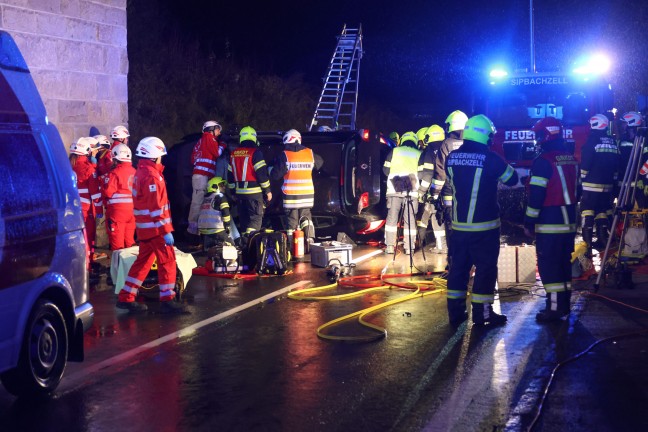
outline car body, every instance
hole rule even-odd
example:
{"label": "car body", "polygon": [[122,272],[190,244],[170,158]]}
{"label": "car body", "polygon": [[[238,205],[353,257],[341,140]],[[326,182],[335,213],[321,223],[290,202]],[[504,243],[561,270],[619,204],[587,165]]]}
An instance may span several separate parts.
{"label": "car body", "polygon": [[[312,149],[314,153],[322,157],[323,163],[319,170],[314,171],[315,204],[312,210],[317,238],[333,237],[338,232],[344,232],[356,238],[360,238],[377,232],[383,227],[386,211],[385,204],[386,178],[382,172],[382,166],[387,154],[394,144],[379,133],[372,133],[366,129],[353,131],[307,132],[302,133],[302,144]],[[172,147],[165,161],[174,226],[181,232],[186,231],[188,210],[191,200],[191,151],[200,134],[189,137]],[[272,165],[283,150],[283,131],[259,132],[257,136],[268,165]],[[273,197],[266,210],[265,222],[276,229],[283,229],[280,216],[284,214],[282,205],[281,182],[271,182]],[[225,132],[223,138],[233,150],[238,143],[238,132]]]}
{"label": "car body", "polygon": [[49,123],[44,105],[25,62],[9,33],[0,31],[0,160],[0,272],[3,276],[0,280],[0,378],[7,389],[16,396],[50,394],[61,380],[67,361],[83,361],[83,335],[92,323],[94,312],[89,300],[87,262],[88,257],[79,195],[64,145],[56,127]]}

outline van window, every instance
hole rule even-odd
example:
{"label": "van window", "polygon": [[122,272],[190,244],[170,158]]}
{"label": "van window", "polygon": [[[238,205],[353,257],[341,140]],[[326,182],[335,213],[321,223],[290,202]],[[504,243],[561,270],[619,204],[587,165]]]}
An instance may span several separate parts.
{"label": "van window", "polygon": [[0,131],[0,275],[0,289],[35,279],[47,271],[53,257],[58,220],[54,202],[55,198],[54,184],[49,179],[43,155],[31,132],[27,133],[12,131]]}

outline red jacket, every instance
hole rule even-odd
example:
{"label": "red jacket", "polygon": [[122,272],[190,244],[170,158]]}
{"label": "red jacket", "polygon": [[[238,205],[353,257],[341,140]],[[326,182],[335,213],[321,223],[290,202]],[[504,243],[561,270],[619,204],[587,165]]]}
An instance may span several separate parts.
{"label": "red jacket", "polygon": [[101,149],[97,157],[97,174],[99,177],[103,177],[109,173],[112,167],[112,162],[113,162],[111,150],[105,149]]}
{"label": "red jacket", "polygon": [[216,160],[222,153],[222,148],[217,140],[211,132],[205,132],[194,146],[192,157],[192,162],[194,165],[193,175],[197,174],[207,176],[209,179],[215,175],[216,164]]}
{"label": "red jacket", "polygon": [[93,204],[95,209],[95,214],[103,214],[103,204],[100,191],[98,178],[96,172],[96,166],[92,163],[90,161],[87,156],[78,156],[75,164],[73,168],[77,178],[77,186],[83,211],[87,212]]}
{"label": "red jacket", "polygon": [[131,163],[123,162],[116,165],[116,167],[106,175],[104,182],[103,192],[106,204],[106,213],[108,217],[117,215],[126,217],[126,216],[132,217],[134,211],[132,189],[136,171]]}
{"label": "red jacket", "polygon": [[158,236],[162,236],[173,231],[168,198],[166,189],[166,185],[162,173],[165,166],[146,159],[140,159],[134,179],[133,188],[134,211],[136,223],[136,231],[138,239],[145,240]]}

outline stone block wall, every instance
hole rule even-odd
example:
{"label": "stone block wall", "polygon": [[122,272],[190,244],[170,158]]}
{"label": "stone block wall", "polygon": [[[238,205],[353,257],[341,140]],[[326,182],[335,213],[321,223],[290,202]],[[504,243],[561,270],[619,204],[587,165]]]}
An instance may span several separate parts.
{"label": "stone block wall", "polygon": [[24,56],[43,99],[50,119],[58,127],[66,147],[79,137],[99,133],[108,135],[114,126],[128,123],[128,108],[127,74],[128,70],[126,16],[126,0],[0,0],[0,28],[9,32],[16,41]]}

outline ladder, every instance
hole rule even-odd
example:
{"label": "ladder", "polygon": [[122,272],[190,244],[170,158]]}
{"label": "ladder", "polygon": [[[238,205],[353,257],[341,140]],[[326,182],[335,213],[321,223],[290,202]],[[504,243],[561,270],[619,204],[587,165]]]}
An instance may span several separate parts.
{"label": "ladder", "polygon": [[329,127],[333,130],[356,130],[356,109],[358,97],[358,84],[361,58],[363,53],[362,46],[362,25],[355,29],[347,28],[345,23],[341,33],[337,38],[338,42],[324,78],[324,86],[308,131],[322,127]]}

